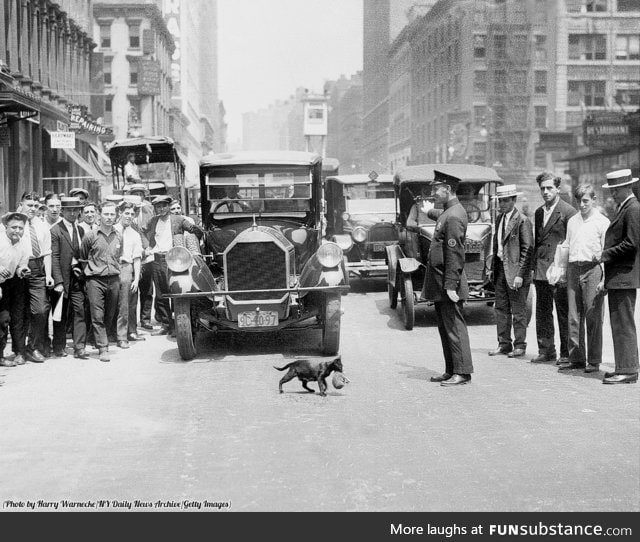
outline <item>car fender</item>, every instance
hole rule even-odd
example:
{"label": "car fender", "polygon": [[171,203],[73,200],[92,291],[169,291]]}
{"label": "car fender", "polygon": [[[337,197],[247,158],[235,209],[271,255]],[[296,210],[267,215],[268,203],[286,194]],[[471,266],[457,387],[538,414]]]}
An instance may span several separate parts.
{"label": "car fender", "polygon": [[169,272],[169,290],[171,294],[204,291],[215,291],[217,288],[214,278],[203,257],[199,254],[193,254],[193,260],[190,269],[184,273],[175,273]]}
{"label": "car fender", "polygon": [[348,279],[345,272],[345,268],[342,259],[338,265],[332,268],[326,268],[321,265],[315,253],[307,262],[303,268],[299,280],[300,287],[307,288],[321,286],[340,286],[348,284]]}
{"label": "car fender", "polygon": [[410,274],[419,269],[421,263],[417,259],[410,257],[400,258],[398,261],[402,273]]}
{"label": "car fender", "polygon": [[398,244],[385,246],[388,268],[388,281],[393,287],[396,283],[396,271],[399,260],[405,257],[401,247]]}

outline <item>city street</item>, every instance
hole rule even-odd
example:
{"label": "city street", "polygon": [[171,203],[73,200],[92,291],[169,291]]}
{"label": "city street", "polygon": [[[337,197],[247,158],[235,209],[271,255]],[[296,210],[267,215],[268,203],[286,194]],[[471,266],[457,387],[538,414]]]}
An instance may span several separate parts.
{"label": "city street", "polygon": [[[285,364],[295,356],[317,355],[319,331],[282,334],[274,342],[265,336],[252,336],[250,341],[225,335],[201,337],[202,354],[192,362],[181,362],[174,339],[153,336],[125,351],[112,347],[112,362],[67,358],[0,370],[0,407],[3,411],[1,488],[1,501],[113,500],[229,502],[232,511],[638,511],[640,503],[640,477],[638,460],[638,385],[603,386],[600,375],[559,374],[553,364],[538,365],[485,354],[496,343],[491,307],[473,306],[467,310],[475,369],[472,384],[452,389],[429,382],[430,377],[442,372],[441,350],[432,308],[420,307],[414,331],[404,331],[398,314],[388,308],[387,294],[380,282],[367,292],[356,282],[351,293],[343,298],[342,355],[345,373],[352,383],[323,397],[305,393],[297,379],[284,385],[285,394],[278,394],[279,374],[271,366]],[[609,326],[605,328],[605,370],[613,370]],[[530,346],[536,336],[530,327]]]}

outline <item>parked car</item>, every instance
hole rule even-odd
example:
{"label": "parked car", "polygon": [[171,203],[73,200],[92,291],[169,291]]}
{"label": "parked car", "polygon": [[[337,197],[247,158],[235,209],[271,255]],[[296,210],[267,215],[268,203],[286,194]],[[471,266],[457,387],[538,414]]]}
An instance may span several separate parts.
{"label": "parked car", "polygon": [[195,336],[198,330],[224,330],[244,334],[315,328],[322,329],[322,354],[334,355],[340,350],[341,296],[349,289],[342,251],[337,244],[323,239],[321,216],[322,202],[321,157],[313,153],[276,151],[208,155],[200,163],[201,216],[205,234],[205,252],[202,258],[180,247],[171,249],[166,257],[176,322],[176,336],[181,357],[189,360],[197,354]]}
{"label": "parked car", "polygon": [[327,238],[337,243],[343,251],[347,259],[346,266],[349,273],[362,278],[373,276],[387,276],[386,246],[398,243],[398,231],[396,223],[396,211],[393,186],[393,176],[389,174],[372,174],[356,174],[332,176],[327,177],[325,184],[325,197],[327,204]]}
{"label": "parked car", "polygon": [[424,165],[408,166],[394,176],[394,191],[399,211],[399,244],[387,246],[388,272],[387,278],[390,307],[395,309],[400,298],[405,329],[412,329],[415,321],[415,305],[431,303],[421,299],[425,276],[425,264],[436,221],[428,220],[415,226],[406,224],[413,203],[420,205],[424,198],[429,199],[434,176],[434,169],[461,179],[457,194],[459,201],[467,209],[468,225],[465,246],[465,272],[469,285],[470,296],[468,302],[479,302],[492,303],[495,298],[494,289],[489,277],[492,261],[492,237],[495,227],[497,209],[493,199],[497,186],[503,182],[494,169],[480,166],[464,164],[430,164]]}

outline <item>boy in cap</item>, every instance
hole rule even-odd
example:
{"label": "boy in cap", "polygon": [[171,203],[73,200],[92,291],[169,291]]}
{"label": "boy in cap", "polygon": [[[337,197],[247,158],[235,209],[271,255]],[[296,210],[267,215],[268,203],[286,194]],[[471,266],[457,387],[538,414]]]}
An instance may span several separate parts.
{"label": "boy in cap", "polygon": [[435,230],[427,258],[427,265],[424,294],[426,299],[434,302],[445,362],[445,372],[440,376],[432,377],[431,382],[440,382],[442,386],[453,386],[466,384],[471,381],[471,375],[473,368],[468,332],[462,310],[463,300],[468,298],[468,283],[464,272],[465,254],[465,241],[468,222],[467,214],[456,195],[460,179],[439,171],[434,171],[434,181],[432,185],[432,193],[437,203],[442,205],[444,210],[435,210],[431,202],[425,202],[423,207],[429,218],[436,221]]}
{"label": "boy in cap", "polygon": [[[498,349],[489,352],[490,356],[504,354],[511,358],[518,358],[524,356],[526,352],[527,310],[526,306],[531,280],[531,265],[533,250],[533,232],[531,223],[515,206],[517,198],[521,193],[517,191],[515,184],[498,187],[496,197],[500,211],[496,223],[496,233],[493,239],[493,282],[495,290],[495,308],[498,342]],[[513,344],[511,338],[511,330],[512,326],[514,337]]]}
{"label": "boy in cap", "polygon": [[594,262],[604,262],[605,280],[604,286],[607,290],[609,299],[609,310],[614,347],[615,373],[606,373],[602,383],[610,384],[637,383],[639,364],[636,323],[634,318],[637,290],[640,286],[640,204],[633,192],[633,186],[639,179],[632,176],[630,169],[622,169],[607,173],[607,183],[602,187],[609,189],[618,206],[617,211],[606,232],[604,249],[600,258],[594,258]]}

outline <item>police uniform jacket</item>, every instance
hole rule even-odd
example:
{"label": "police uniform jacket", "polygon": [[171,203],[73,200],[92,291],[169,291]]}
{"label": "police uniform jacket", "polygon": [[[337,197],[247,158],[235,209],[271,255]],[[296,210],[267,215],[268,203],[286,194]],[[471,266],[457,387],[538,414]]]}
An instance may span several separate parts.
{"label": "police uniform jacket", "polygon": [[[522,278],[524,287],[531,283],[531,269],[533,253],[533,229],[530,221],[515,208],[509,221],[505,226],[503,237],[503,252],[502,263],[507,283],[512,287],[516,277]],[[493,239],[493,255],[498,256],[498,236],[501,231],[504,214],[500,214],[497,219],[496,226],[496,233]]]}
{"label": "police uniform jacket", "polygon": [[640,288],[640,202],[633,196],[626,201],[611,222],[605,235],[605,244],[601,259],[605,268],[605,289],[635,289]]}
{"label": "police uniform jacket", "polygon": [[427,259],[427,270],[425,295],[428,300],[436,302],[449,300],[445,290],[454,290],[461,299],[467,299],[469,295],[467,279],[464,271],[465,255],[465,243],[468,220],[466,211],[457,198],[453,198],[445,204],[443,211],[431,209],[428,214],[430,218],[436,220],[435,228]]}
{"label": "police uniform jacket", "polygon": [[534,271],[534,279],[542,281],[547,281],[546,274],[547,270],[554,260],[557,245],[563,242],[566,237],[567,223],[570,218],[577,213],[577,210],[560,198],[546,225],[543,225],[544,217],[543,206],[539,207],[535,212],[534,218],[535,228],[535,243],[533,267]]}

